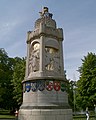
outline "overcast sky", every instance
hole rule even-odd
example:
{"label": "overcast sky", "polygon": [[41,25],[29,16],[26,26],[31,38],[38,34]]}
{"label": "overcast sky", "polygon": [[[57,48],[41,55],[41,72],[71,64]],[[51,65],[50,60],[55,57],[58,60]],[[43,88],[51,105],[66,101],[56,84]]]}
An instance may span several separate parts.
{"label": "overcast sky", "polygon": [[39,18],[39,14],[38,12],[45,6],[49,8],[49,12],[53,13],[53,19],[55,19],[57,23],[57,27],[62,28],[63,28],[64,32],[64,39],[65,39],[63,44],[64,56],[64,63],[65,69],[67,72],[67,78],[76,80],[80,77],[77,71],[79,66],[80,67],[82,63],[81,59],[85,57],[89,51],[90,52],[96,53],[96,0],[0,0],[0,48],[4,48],[8,54],[8,56],[13,57],[19,56],[20,57],[25,57],[26,55],[26,37],[27,31],[35,29],[34,28],[34,24],[35,20]]}

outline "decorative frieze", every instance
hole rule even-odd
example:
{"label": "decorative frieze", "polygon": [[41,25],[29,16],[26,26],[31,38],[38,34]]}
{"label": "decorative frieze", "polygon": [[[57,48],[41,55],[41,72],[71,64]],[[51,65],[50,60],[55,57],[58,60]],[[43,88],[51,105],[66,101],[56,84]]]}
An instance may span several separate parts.
{"label": "decorative frieze", "polygon": [[41,91],[45,90],[50,91],[55,90],[56,91],[60,91],[61,90],[63,92],[67,90],[67,87],[66,82],[62,81],[59,81],[55,80],[57,81],[53,80],[55,81],[51,80],[38,80],[36,81],[28,81],[24,83],[23,84],[23,92],[30,92],[28,91],[37,92],[38,90]]}

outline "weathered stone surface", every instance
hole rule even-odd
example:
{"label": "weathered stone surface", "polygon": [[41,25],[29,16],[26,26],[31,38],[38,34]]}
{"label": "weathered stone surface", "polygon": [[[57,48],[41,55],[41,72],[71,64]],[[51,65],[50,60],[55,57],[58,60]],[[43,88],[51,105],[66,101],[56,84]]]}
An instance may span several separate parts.
{"label": "weathered stone surface", "polygon": [[55,20],[52,19],[52,14],[48,12],[48,8],[46,7],[45,6],[42,12],[40,12],[41,19],[40,17],[35,23],[35,26],[34,31],[30,31],[28,32],[27,41],[27,50],[26,69],[26,74],[24,79],[22,83],[23,83],[23,103],[20,108],[19,113],[19,120],[72,120],[72,111],[68,103],[67,87],[67,81],[65,77],[64,69],[63,56],[63,44],[62,46],[63,38],[63,32],[62,28],[57,28]]}
{"label": "weathered stone surface", "polygon": [[37,109],[29,110],[25,109],[27,110],[20,110],[19,113],[20,111],[20,115],[22,111],[22,116],[19,117],[19,120],[21,120],[23,117],[27,119],[25,120],[29,119],[27,120],[35,120],[33,119],[38,120],[43,120],[41,119],[46,120],[72,120],[72,110],[70,109]]}

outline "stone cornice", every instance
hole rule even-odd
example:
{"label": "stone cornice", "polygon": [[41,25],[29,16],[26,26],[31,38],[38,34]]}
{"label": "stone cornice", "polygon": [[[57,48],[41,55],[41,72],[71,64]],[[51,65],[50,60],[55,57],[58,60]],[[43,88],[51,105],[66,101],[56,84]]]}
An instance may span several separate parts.
{"label": "stone cornice", "polygon": [[54,29],[50,27],[47,27],[47,26],[43,28],[45,30],[37,29],[31,32],[28,32],[29,35],[28,36],[27,43],[31,43],[31,41],[39,38],[42,36],[49,37],[59,40],[61,40],[62,42],[63,38],[63,30],[61,28],[55,29]]}

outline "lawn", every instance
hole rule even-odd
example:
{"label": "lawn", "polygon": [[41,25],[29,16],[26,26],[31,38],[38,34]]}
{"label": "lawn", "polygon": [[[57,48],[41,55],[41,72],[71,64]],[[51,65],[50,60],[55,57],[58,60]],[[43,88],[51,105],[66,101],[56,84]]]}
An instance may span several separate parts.
{"label": "lawn", "polygon": [[10,114],[10,111],[8,110],[0,110],[0,120],[1,118],[4,119],[11,119],[15,118],[15,116]]}
{"label": "lawn", "polygon": [[0,120],[1,118],[4,119],[14,119],[15,117],[16,116],[8,115],[0,115]]}
{"label": "lawn", "polygon": [[[14,115],[10,115],[10,111],[8,110],[0,110],[0,119],[13,119],[11,120],[15,119],[15,116]],[[74,117],[73,115],[73,120],[86,120],[86,116],[84,115],[75,115]],[[96,119],[93,114],[92,116],[91,114],[90,119],[91,120],[96,120]]]}
{"label": "lawn", "polygon": [[[75,115],[77,116],[73,116],[73,120],[86,120],[86,118],[87,120],[86,115]],[[91,115],[89,119],[92,120],[96,120],[96,117],[95,119],[94,115]]]}
{"label": "lawn", "polygon": [[[86,118],[73,118],[73,120],[86,120]],[[93,118],[89,118],[89,120],[96,120],[96,118],[95,118],[91,117]]]}

